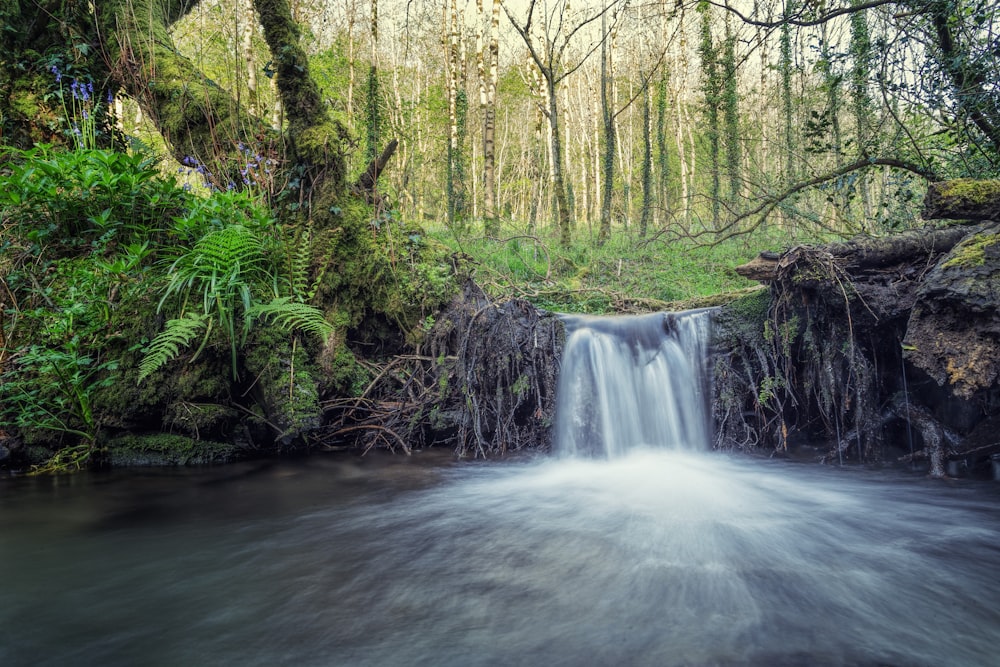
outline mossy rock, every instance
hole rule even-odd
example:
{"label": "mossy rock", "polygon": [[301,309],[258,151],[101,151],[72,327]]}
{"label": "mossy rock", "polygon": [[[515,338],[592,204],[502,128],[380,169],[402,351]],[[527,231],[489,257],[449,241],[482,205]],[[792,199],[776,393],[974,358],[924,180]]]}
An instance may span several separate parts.
{"label": "mossy rock", "polygon": [[307,344],[299,343],[293,335],[275,326],[258,326],[252,334],[245,351],[244,370],[252,383],[246,390],[247,395],[253,398],[255,405],[255,415],[248,418],[259,426],[270,428],[273,439],[279,446],[284,447],[300,440],[304,434],[320,425],[322,414],[319,398],[317,369],[313,361],[314,353]]}
{"label": "mossy rock", "polygon": [[768,313],[771,303],[771,294],[769,290],[759,289],[720,307],[714,319],[715,337],[721,341],[728,341],[727,346],[742,343],[762,346],[764,342],[765,324],[768,320]]}
{"label": "mossy rock", "polygon": [[144,435],[128,435],[116,437],[107,443],[106,461],[113,467],[203,465],[230,463],[247,457],[246,451],[236,445],[211,441],[198,440],[178,435],[161,433]]}

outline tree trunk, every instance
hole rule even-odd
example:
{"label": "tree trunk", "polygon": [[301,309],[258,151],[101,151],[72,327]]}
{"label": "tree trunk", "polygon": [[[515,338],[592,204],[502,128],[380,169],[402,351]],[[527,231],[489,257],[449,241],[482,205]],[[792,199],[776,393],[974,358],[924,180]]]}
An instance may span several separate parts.
{"label": "tree trunk", "polygon": [[931,254],[938,255],[947,252],[964,238],[981,228],[977,226],[953,226],[948,228],[914,230],[883,238],[863,238],[846,242],[829,244],[812,249],[797,247],[780,254],[767,252],[745,264],[735,267],[736,273],[749,279],[764,282],[770,282],[779,278],[779,273],[794,265],[805,252],[820,253],[829,258],[842,270],[853,276],[863,272],[876,270],[917,257]]}
{"label": "tree trunk", "polygon": [[168,3],[151,0],[130,0],[104,4],[100,9],[99,26],[106,39],[104,44],[115,78],[155,124],[175,159],[183,164],[197,163],[205,169],[216,186],[224,189],[232,184],[240,186],[238,148],[239,144],[257,144],[257,137],[276,138],[265,125],[241,108],[232,95],[207,78],[175,48],[168,29],[191,5],[179,1]]}
{"label": "tree trunk", "polygon": [[552,173],[554,194],[556,206],[558,228],[560,236],[560,241],[563,246],[569,246],[571,239],[571,218],[563,170],[563,156],[561,138],[559,110],[556,93],[556,84],[551,71],[547,73],[543,72],[548,94],[548,117],[551,134],[550,138],[551,146]]}
{"label": "tree trunk", "polygon": [[[496,91],[498,82],[499,30],[500,0],[492,0],[492,4],[488,44],[480,46],[480,70],[481,104],[483,119],[483,171],[484,231],[487,236],[493,236],[499,233],[499,218],[497,208],[496,173],[495,138],[496,108]],[[482,0],[478,0],[482,12]]]}
{"label": "tree trunk", "polygon": [[639,232],[641,237],[645,237],[648,233],[649,223],[652,218],[652,210],[655,203],[655,195],[653,182],[652,165],[653,158],[652,125],[650,92],[648,84],[643,91],[642,105],[642,112],[644,130],[643,135],[642,184],[642,206]]}
{"label": "tree trunk", "polygon": [[[600,78],[601,94],[601,107],[603,150],[603,158],[601,162],[603,187],[601,201],[601,215],[598,237],[598,241],[601,245],[610,237],[611,225],[614,174],[614,161],[616,150],[616,139],[613,91],[612,81],[613,77],[607,46],[607,40],[606,35],[601,46],[601,74]],[[602,26],[602,31],[606,31]]]}

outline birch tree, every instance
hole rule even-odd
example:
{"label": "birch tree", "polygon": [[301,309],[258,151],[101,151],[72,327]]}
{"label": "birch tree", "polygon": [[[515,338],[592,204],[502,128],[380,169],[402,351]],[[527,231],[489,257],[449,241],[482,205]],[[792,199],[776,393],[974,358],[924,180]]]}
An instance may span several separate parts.
{"label": "birch tree", "polygon": [[[579,69],[600,46],[606,37],[598,24],[613,9],[628,0],[610,0],[597,10],[586,8],[575,10],[569,0],[556,0],[550,3],[528,0],[526,9],[518,12],[518,4],[507,0],[502,6],[512,26],[524,44],[544,83],[545,101],[543,112],[548,121],[553,191],[560,240],[563,245],[569,245],[572,233],[572,217],[566,181],[559,97],[560,84]],[[583,48],[573,60],[567,59],[569,46],[577,39],[586,43]]]}

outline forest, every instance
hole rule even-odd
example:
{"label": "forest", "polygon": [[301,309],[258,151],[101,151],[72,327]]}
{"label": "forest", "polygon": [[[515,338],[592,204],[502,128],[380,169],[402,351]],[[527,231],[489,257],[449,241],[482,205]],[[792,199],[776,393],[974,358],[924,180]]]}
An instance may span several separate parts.
{"label": "forest", "polygon": [[[854,0],[761,2],[579,0],[111,0],[103,2],[0,0],[0,307],[0,466],[49,473],[134,462],[208,462],[259,453],[361,446],[407,450],[425,443],[445,443],[464,456],[496,455],[546,444],[560,335],[549,311],[640,312],[739,301],[738,316],[761,291],[733,269],[765,250],[783,256],[782,280],[814,257],[792,248],[939,229],[920,216],[929,183],[952,182],[972,204],[959,218],[977,218],[997,195],[987,187],[1000,173],[1000,16],[991,0]],[[760,346],[748,352],[739,413],[755,413],[755,425],[724,423],[720,432],[740,447],[786,447],[796,391],[786,361],[802,342],[790,293],[768,277],[774,297]],[[857,295],[840,285],[827,301],[846,300],[850,327],[834,331],[839,350],[811,348],[799,355],[845,374],[839,389],[806,389],[826,431],[863,432],[881,418],[859,400],[877,367],[855,341]],[[992,262],[996,230],[980,227],[964,263]],[[813,262],[828,283],[857,276]],[[963,397],[981,399],[994,384],[973,381]],[[878,456],[868,442],[857,446],[859,460]],[[908,338],[915,355],[934,355]],[[923,369],[955,360],[927,358]]]}

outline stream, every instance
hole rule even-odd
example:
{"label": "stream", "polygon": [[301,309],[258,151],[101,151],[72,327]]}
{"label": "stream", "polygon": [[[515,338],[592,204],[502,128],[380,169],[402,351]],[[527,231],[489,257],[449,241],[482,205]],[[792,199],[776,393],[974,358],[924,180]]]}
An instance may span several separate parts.
{"label": "stream", "polygon": [[1000,639],[1000,490],[995,482],[930,480],[915,472],[834,467],[703,453],[639,448],[613,460],[542,457],[496,463],[455,462],[447,451],[328,456],[200,469],[160,469],[46,478],[0,478],[0,665],[242,665],[970,665],[994,664]]}

